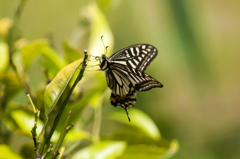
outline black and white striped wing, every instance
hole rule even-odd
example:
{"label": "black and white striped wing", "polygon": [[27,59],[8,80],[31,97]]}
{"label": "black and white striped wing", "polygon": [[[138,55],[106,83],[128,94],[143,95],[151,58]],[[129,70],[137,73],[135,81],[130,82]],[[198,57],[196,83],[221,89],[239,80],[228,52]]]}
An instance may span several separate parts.
{"label": "black and white striped wing", "polygon": [[[138,70],[133,69],[128,67],[125,65],[113,62],[111,66],[110,67],[109,71],[106,72],[107,82],[110,89],[117,85],[122,86],[125,91],[124,90],[125,94],[128,90],[128,88],[126,91],[126,88],[130,83],[135,90],[140,91],[147,91],[153,88],[158,87],[163,87],[163,85],[155,79],[147,74]],[[118,90],[118,86],[116,89]]]}
{"label": "black and white striped wing", "polygon": [[116,62],[121,62],[125,61],[127,66],[130,68],[141,71],[141,72],[145,71],[147,67],[151,62],[157,55],[158,51],[154,46],[147,44],[137,44],[125,48],[117,52],[110,57],[109,60]]}
{"label": "black and white striped wing", "polygon": [[147,91],[153,88],[158,87],[162,87],[163,85],[155,79],[147,74],[139,71],[137,70],[133,70],[125,65],[120,64],[116,63],[112,63],[109,67],[109,69],[106,73],[107,83],[109,87],[112,91],[111,97],[111,101],[112,105],[117,106],[121,106],[125,108],[128,107],[133,106],[136,101],[136,95],[135,90],[140,91]]}

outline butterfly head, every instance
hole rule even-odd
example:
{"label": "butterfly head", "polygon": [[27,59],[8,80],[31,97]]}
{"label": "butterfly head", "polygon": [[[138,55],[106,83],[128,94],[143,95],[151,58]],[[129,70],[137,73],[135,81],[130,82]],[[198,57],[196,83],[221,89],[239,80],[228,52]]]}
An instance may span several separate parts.
{"label": "butterfly head", "polygon": [[108,58],[103,54],[99,61],[100,61],[100,66],[101,70],[106,71],[108,70],[109,62]]}

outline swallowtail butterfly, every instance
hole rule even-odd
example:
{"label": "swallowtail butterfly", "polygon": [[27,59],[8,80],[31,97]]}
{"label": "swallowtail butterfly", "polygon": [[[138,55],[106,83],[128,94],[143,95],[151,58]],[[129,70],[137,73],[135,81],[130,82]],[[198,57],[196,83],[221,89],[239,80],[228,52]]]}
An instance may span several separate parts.
{"label": "swallowtail butterfly", "polygon": [[137,44],[125,48],[115,53],[109,58],[104,55],[102,55],[100,63],[100,67],[102,71],[105,71],[108,86],[112,91],[110,99],[112,105],[116,107],[118,106],[122,107],[126,111],[129,121],[130,121],[128,114],[127,108],[133,106],[136,102],[136,91],[141,91],[139,92],[147,91],[153,88],[158,87],[163,87],[163,85],[155,79],[144,72],[153,59],[157,56],[158,51],[154,46],[147,44]]}

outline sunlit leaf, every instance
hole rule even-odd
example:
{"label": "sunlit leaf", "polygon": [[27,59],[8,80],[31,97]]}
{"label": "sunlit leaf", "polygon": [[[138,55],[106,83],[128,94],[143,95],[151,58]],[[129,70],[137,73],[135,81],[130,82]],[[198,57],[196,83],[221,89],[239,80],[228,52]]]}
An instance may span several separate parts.
{"label": "sunlit leaf", "polygon": [[95,144],[92,145],[77,152],[72,158],[75,159],[84,158],[101,159],[109,159],[116,158],[116,157],[121,155],[125,149],[127,145],[125,142],[121,141],[102,141],[102,142]]}
{"label": "sunlit leaf", "polygon": [[135,109],[129,109],[129,113],[131,120],[131,122],[128,121],[127,118],[125,111],[116,111],[112,113],[110,117],[115,120],[131,126],[133,126],[141,130],[151,137],[155,139],[160,139],[161,137],[160,132],[155,124],[152,119],[143,112],[139,110],[134,108]]}
{"label": "sunlit leaf", "polygon": [[62,94],[72,78],[74,74],[80,66],[82,62],[82,59],[80,59],[68,65],[61,70],[46,88],[44,96],[44,101],[45,115],[48,116],[55,106]]}
{"label": "sunlit leaf", "polygon": [[136,144],[154,145],[156,145],[160,146],[168,144],[168,142],[164,140],[154,139],[148,135],[142,132],[141,130],[137,129],[132,129],[128,127],[129,128],[121,129],[116,131],[110,136],[104,138],[104,139],[109,140],[116,140],[127,141],[129,145]]}
{"label": "sunlit leaf", "polygon": [[8,146],[3,144],[0,144],[0,150],[1,154],[0,158],[5,159],[22,159],[22,157],[21,157],[16,153]]}
{"label": "sunlit leaf", "polygon": [[[25,112],[21,110],[16,110],[11,112],[11,115],[15,121],[18,125],[20,129],[20,131],[31,136],[31,129],[33,128],[34,124],[34,117],[35,119],[34,115],[30,115]],[[39,134],[43,125],[41,121],[38,121],[37,126],[37,133]]]}
{"label": "sunlit leaf", "polygon": [[138,152],[139,150],[143,154],[139,154],[141,157],[138,158],[144,157],[148,158],[152,155],[152,158],[169,158],[175,154],[178,150],[179,144],[178,146],[178,141],[174,140],[170,142],[162,138],[157,140],[150,137],[144,133],[141,132],[141,130],[134,130],[127,128],[129,129],[124,129],[116,131],[114,134],[109,137],[105,138],[109,140],[127,141],[128,145],[126,149],[122,158],[130,158],[134,156],[138,156]]}
{"label": "sunlit leaf", "polygon": [[0,73],[4,72],[7,68],[9,64],[9,56],[8,47],[6,43],[0,42]]}
{"label": "sunlit leaf", "polygon": [[179,149],[179,144],[177,140],[172,140],[170,144],[169,148],[165,155],[162,156],[162,158],[169,158],[175,155],[175,154]]}
{"label": "sunlit leaf", "polygon": [[132,145],[128,146],[123,155],[117,158],[120,159],[130,159],[134,158],[143,159],[149,158],[147,159],[166,159],[172,157],[178,150],[178,142],[174,140],[170,143],[169,147],[161,147],[154,145],[143,145],[145,144]]}
{"label": "sunlit leaf", "polygon": [[101,40],[101,37],[103,34],[104,38],[103,36],[104,43],[108,46],[109,46],[108,50],[110,53],[113,48],[113,43],[114,45],[113,39],[113,35],[106,18],[105,16],[99,8],[96,3],[92,2],[91,5],[89,5],[88,11],[91,23],[91,29],[89,43],[89,47],[88,49],[89,53],[95,56],[100,56],[104,53],[105,49]]}

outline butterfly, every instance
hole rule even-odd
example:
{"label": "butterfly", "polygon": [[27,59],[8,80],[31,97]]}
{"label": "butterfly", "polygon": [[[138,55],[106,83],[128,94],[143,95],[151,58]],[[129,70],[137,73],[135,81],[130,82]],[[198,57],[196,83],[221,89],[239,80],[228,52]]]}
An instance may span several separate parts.
{"label": "butterfly", "polygon": [[102,71],[105,71],[107,82],[108,87],[112,90],[110,99],[112,105],[116,107],[119,106],[125,109],[129,122],[130,120],[127,109],[134,105],[136,102],[136,91],[142,92],[147,91],[153,88],[158,87],[164,87],[161,83],[149,75],[144,72],[153,59],[157,56],[158,50],[154,46],[147,44],[137,44],[122,49],[118,51],[108,58],[104,55],[102,55],[100,63],[100,67]]}

